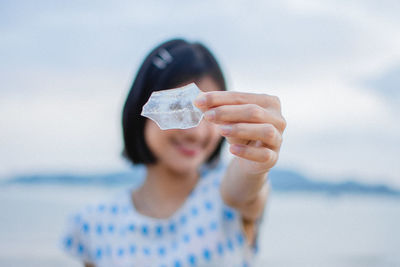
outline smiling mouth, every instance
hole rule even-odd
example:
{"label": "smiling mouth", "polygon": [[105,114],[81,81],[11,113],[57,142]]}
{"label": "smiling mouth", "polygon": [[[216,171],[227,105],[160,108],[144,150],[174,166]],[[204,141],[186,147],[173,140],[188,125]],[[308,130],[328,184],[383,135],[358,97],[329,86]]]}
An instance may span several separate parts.
{"label": "smiling mouth", "polygon": [[201,145],[197,143],[197,144],[182,142],[180,142],[174,139],[172,139],[172,142],[179,152],[184,155],[188,157],[193,157],[200,153],[201,151],[202,149],[203,151],[204,146]]}

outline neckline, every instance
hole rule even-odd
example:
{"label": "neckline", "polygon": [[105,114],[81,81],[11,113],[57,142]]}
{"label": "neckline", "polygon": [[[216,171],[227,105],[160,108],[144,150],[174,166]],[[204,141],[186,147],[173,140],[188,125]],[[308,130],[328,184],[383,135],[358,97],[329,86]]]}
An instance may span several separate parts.
{"label": "neckline", "polygon": [[159,218],[150,216],[143,214],[137,210],[134,201],[133,203],[132,195],[137,188],[130,188],[127,193],[127,198],[129,205],[129,210],[134,214],[135,218],[138,218],[141,222],[152,223],[167,223],[173,220],[178,220],[179,215],[181,215],[188,205],[189,205],[190,201],[197,192],[208,175],[209,171],[204,170],[200,169],[199,173],[199,177],[192,190],[181,205],[168,217],[164,218]]}

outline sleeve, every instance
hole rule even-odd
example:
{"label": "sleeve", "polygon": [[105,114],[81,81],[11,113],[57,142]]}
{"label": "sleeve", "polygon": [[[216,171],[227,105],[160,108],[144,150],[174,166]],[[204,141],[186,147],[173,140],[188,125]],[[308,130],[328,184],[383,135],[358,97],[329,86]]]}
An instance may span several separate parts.
{"label": "sleeve", "polygon": [[[250,254],[254,255],[258,253],[259,249],[259,239],[261,228],[266,216],[266,211],[268,203],[268,197],[270,190],[270,185],[268,179],[266,183],[267,195],[267,202],[264,207],[263,211],[260,217],[255,221],[247,221],[243,219],[239,212],[235,209],[225,204],[221,197],[222,209],[222,220],[225,231],[230,232],[228,235],[235,236],[237,243],[241,246],[245,244],[248,249]],[[248,232],[253,232],[252,236],[247,235]],[[254,242],[248,242],[251,238]]]}
{"label": "sleeve", "polygon": [[222,226],[224,238],[223,244],[223,248],[233,253],[229,257],[237,257],[233,260],[243,264],[239,266],[253,266],[255,258],[257,254],[258,248],[258,241],[256,237],[253,243],[250,243],[246,234],[246,226],[243,222],[240,213],[236,210],[230,207],[223,203],[222,216]]}
{"label": "sleeve", "polygon": [[93,262],[90,251],[90,225],[89,221],[84,219],[82,213],[77,213],[68,217],[61,240],[61,248],[68,254],[82,262]]}
{"label": "sleeve", "polygon": [[[267,210],[269,203],[271,186],[270,188],[270,182],[269,178],[266,182],[266,184],[267,196],[265,205],[261,215],[253,224],[252,222],[252,226],[254,229],[254,241],[251,245],[252,248],[255,254],[256,253],[259,251],[259,238],[261,230],[263,223],[266,219],[265,217],[266,217]],[[246,226],[245,227],[245,223],[243,223],[243,231]]]}

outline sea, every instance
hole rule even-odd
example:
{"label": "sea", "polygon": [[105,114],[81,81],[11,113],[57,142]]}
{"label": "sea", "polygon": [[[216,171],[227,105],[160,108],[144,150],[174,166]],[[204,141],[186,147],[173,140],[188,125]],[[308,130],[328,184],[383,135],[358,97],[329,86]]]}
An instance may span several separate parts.
{"label": "sea", "polygon": [[[387,196],[361,195],[327,195],[319,193],[280,193],[272,191],[266,209],[258,237],[259,253],[256,266],[277,266],[288,267],[292,266],[345,267],[400,267],[400,199]],[[23,267],[84,266],[79,262],[67,256],[61,249],[60,242],[67,216],[88,204],[106,199],[125,189],[120,187],[82,186],[9,184],[0,186],[0,267]]]}

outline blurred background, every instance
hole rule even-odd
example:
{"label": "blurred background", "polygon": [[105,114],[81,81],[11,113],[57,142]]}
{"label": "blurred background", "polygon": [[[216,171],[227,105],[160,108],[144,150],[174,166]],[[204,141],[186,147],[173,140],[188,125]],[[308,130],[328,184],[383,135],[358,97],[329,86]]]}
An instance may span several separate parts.
{"label": "blurred background", "polygon": [[[139,65],[150,50],[160,42],[176,37],[202,42],[212,50],[222,65],[230,90],[273,94],[280,97],[284,116],[288,123],[278,164],[270,176],[273,189],[260,237],[259,266],[400,266],[400,137],[400,1],[342,0],[221,1],[149,1],[0,1],[0,266],[78,266],[82,265],[63,254],[59,247],[59,241],[67,215],[86,204],[102,199],[128,186],[138,185],[144,169],[131,167],[120,155],[122,148],[121,117],[122,106]],[[231,156],[225,151],[226,161]]]}

